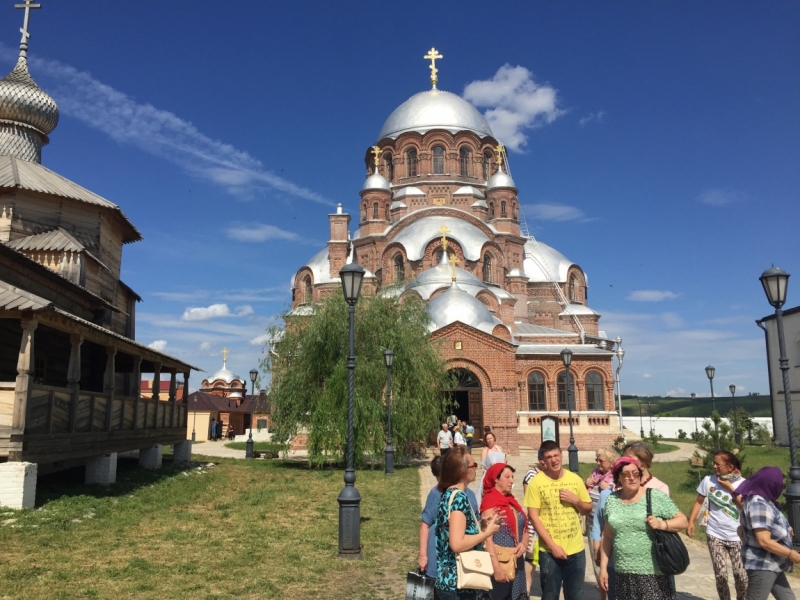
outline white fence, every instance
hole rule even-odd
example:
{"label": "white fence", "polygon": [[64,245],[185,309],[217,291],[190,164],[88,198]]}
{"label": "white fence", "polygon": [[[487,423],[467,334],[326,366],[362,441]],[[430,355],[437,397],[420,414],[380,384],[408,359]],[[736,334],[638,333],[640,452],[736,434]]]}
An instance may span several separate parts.
{"label": "white fence", "polygon": [[[652,428],[657,434],[661,435],[665,438],[677,438],[679,429],[683,430],[689,437],[695,430],[695,419],[692,417],[660,417],[652,416]],[[646,416],[640,417],[624,416],[623,421],[624,427],[629,430],[638,434],[643,426],[645,436],[649,434],[651,427],[651,418]],[[753,418],[754,422],[764,426],[773,434],[773,427],[772,418],[767,417],[761,418]],[[697,422],[697,428],[701,429],[705,419],[698,417]]]}

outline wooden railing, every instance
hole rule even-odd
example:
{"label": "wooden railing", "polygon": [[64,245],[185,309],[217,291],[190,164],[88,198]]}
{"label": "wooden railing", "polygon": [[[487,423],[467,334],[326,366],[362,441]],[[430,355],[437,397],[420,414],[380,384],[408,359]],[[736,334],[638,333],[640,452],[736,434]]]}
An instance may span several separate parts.
{"label": "wooden railing", "polygon": [[34,384],[29,395],[25,434],[85,433],[92,432],[141,430],[173,428],[186,428],[187,412],[185,403],[119,396],[115,395],[111,402],[107,394],[80,390],[76,393],[70,389]]}

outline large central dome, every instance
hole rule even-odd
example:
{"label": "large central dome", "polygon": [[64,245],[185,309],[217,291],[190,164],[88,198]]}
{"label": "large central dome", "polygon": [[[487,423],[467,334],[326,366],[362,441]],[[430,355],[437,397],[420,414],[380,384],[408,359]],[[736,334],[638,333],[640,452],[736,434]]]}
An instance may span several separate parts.
{"label": "large central dome", "polygon": [[486,120],[475,107],[457,95],[449,92],[433,89],[416,94],[398,107],[388,118],[379,133],[378,140],[386,138],[395,138],[404,133],[414,131],[422,134],[434,129],[443,129],[453,133],[465,130],[471,131],[480,136],[494,136]]}

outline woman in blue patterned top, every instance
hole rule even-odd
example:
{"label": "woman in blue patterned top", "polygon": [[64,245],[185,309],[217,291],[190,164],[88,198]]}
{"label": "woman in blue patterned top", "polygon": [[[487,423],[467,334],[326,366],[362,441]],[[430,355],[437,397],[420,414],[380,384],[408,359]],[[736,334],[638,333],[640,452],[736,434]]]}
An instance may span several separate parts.
{"label": "woman in blue patterned top", "polygon": [[475,480],[477,464],[465,446],[459,446],[449,451],[443,458],[438,488],[443,494],[439,504],[436,522],[436,550],[439,569],[436,585],[437,596],[441,600],[477,600],[479,592],[475,590],[457,589],[457,571],[455,554],[475,549],[500,529],[501,515],[496,511],[481,521],[480,527],[466,493],[467,485]]}

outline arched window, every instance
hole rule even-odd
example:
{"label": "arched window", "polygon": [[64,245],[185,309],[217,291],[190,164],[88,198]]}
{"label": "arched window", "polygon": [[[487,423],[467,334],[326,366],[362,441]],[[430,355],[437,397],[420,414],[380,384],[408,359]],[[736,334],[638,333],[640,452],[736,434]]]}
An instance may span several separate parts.
{"label": "arched window", "polygon": [[407,177],[413,177],[417,176],[417,165],[418,161],[417,154],[417,150],[413,148],[407,151],[406,167],[407,167]]}
{"label": "arched window", "polygon": [[490,174],[490,169],[491,153],[486,151],[483,156],[483,161],[482,165],[483,167],[483,179],[488,181]]}
{"label": "arched window", "polygon": [[599,411],[604,409],[602,377],[597,372],[590,372],[586,378],[587,409]]}
{"label": "arched window", "polygon": [[372,206],[372,218],[377,220],[378,216],[378,204],[376,201]]}
{"label": "arched window", "polygon": [[486,253],[483,260],[483,281],[488,283],[492,283],[492,258],[490,254]]}
{"label": "arched window", "polygon": [[495,209],[494,204],[495,203],[491,202],[489,204],[489,216],[492,218],[494,218],[495,214]]}
{"label": "arched window", "polygon": [[384,208],[385,208],[384,213],[384,219],[387,221],[391,220],[390,219],[390,207],[387,203]]}
{"label": "arched window", "polygon": [[468,148],[462,147],[459,152],[459,159],[460,175],[463,177],[470,177],[470,152]]}
{"label": "arched window", "polygon": [[512,203],[512,215],[513,219],[517,220],[518,218],[518,206],[516,202]]}
{"label": "arched window", "polygon": [[506,203],[507,202],[503,201],[501,203],[501,217],[504,218],[507,216]]}
{"label": "arched window", "polygon": [[570,275],[569,279],[568,296],[570,301],[573,302],[576,300],[575,295],[575,275]]}
{"label": "arched window", "polygon": [[441,261],[444,254],[444,252],[440,247],[434,254],[435,260],[435,264],[439,264]]}
{"label": "arched window", "polygon": [[433,174],[444,174],[444,150],[441,146],[437,146],[433,148]]}
{"label": "arched window", "polygon": [[361,220],[364,221],[367,219],[367,205],[365,202],[362,206]]}
{"label": "arched window", "polygon": [[306,303],[311,303],[313,299],[313,294],[312,285],[310,277],[306,277],[304,281],[304,285],[303,302]]}
{"label": "arched window", "polygon": [[528,378],[529,411],[541,411],[546,410],[545,381],[542,375],[537,372],[533,372]]}
{"label": "arched window", "polygon": [[404,268],[404,262],[402,254],[398,254],[394,260],[394,274],[395,282],[400,282],[404,281],[405,277]]}
{"label": "arched window", "polygon": [[393,171],[393,159],[391,154],[386,154],[384,157],[386,167],[385,168],[386,178],[390,183],[393,179],[394,174]]}
{"label": "arched window", "polygon": [[[558,410],[568,410],[567,399],[567,376],[566,371],[560,374],[558,378],[557,389],[558,387]],[[570,373],[569,382],[569,394],[573,410],[575,409],[574,394],[574,378]]]}

